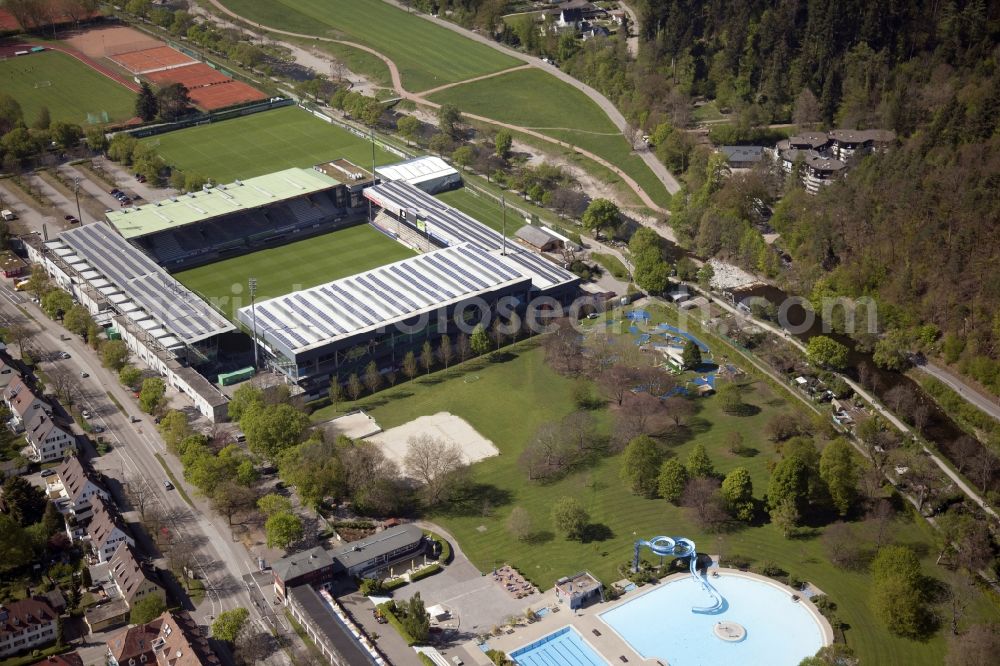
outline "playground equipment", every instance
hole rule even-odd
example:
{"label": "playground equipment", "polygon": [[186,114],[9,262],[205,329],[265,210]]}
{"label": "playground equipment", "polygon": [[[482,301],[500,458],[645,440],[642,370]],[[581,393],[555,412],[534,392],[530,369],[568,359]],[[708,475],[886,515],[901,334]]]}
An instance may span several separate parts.
{"label": "playground equipment", "polygon": [[724,609],[725,601],[716,589],[708,581],[707,576],[698,574],[697,553],[694,542],[689,539],[680,537],[657,536],[648,540],[638,539],[634,545],[634,551],[633,572],[637,572],[639,567],[640,551],[642,547],[646,547],[655,554],[661,557],[689,558],[689,568],[692,576],[699,582],[701,586],[713,599],[713,604],[706,606],[698,606],[692,607],[692,612],[696,613],[711,614],[720,612]]}

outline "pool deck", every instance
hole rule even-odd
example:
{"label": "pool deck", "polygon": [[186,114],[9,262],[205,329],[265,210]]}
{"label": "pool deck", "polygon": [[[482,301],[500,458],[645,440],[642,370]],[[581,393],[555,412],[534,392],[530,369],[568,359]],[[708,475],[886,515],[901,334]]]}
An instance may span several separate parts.
{"label": "pool deck", "polygon": [[[611,602],[592,604],[574,612],[564,605],[558,605],[558,612],[550,612],[532,624],[517,627],[512,633],[490,638],[487,642],[490,648],[500,650],[508,654],[565,626],[572,625],[589,645],[610,664],[622,664],[620,656],[627,657],[628,663],[652,666],[670,666],[665,661],[653,658],[645,659],[640,655],[606,623],[601,619],[600,615],[672,581],[689,577],[689,572],[671,574],[656,584],[647,584],[630,591]],[[812,602],[800,594],[799,604],[808,609],[821,629],[825,646],[834,643],[834,634],[831,626]],[[730,576],[737,576],[761,581],[781,589],[792,596],[796,591],[768,577],[735,569],[711,567],[711,571]],[[474,640],[463,645],[476,664],[487,666],[492,663],[478,647]],[[536,611],[540,605],[537,601],[532,606]],[[546,600],[552,597],[546,594]]]}

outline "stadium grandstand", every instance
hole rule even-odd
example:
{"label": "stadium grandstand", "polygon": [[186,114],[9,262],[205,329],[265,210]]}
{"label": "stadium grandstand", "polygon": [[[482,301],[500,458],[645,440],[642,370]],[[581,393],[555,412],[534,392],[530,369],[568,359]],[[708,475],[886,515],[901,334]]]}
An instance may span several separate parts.
{"label": "stadium grandstand", "polygon": [[[293,168],[224,185],[206,185],[202,190],[106,214],[108,220],[123,237],[143,249],[160,265],[170,270],[180,270],[327,232],[358,222],[367,205],[360,193],[365,183],[360,180],[341,181],[328,175],[334,170],[317,168],[310,169]],[[368,173],[358,167],[351,170],[345,160],[339,160],[345,173]]]}
{"label": "stadium grandstand", "polygon": [[426,193],[412,184],[400,180],[385,183],[366,189],[363,194],[381,209],[372,223],[385,233],[420,250],[453,246],[457,244],[470,243],[490,253],[504,255],[504,260],[531,277],[535,295],[551,296],[565,305],[577,294],[578,277],[542,256],[506,240],[502,234]]}
{"label": "stadium grandstand", "polygon": [[471,327],[479,321],[491,319],[503,302],[507,311],[523,313],[534,297],[547,296],[546,308],[557,302],[565,306],[577,295],[579,278],[542,256],[508,242],[500,234],[401,180],[366,188],[363,195],[381,208],[372,224],[388,235],[422,251],[421,255],[312,288],[277,297],[238,310],[236,319],[249,330],[256,329],[258,342],[268,355],[270,365],[309,394],[327,387],[332,376],[344,377],[361,370],[374,359],[380,368],[397,368],[406,352],[419,349],[424,342],[455,331],[459,320]]}
{"label": "stadium grandstand", "polygon": [[225,419],[227,400],[211,383],[194,370],[193,366],[211,362],[216,355],[220,336],[236,330],[235,326],[204,301],[175,280],[141,251],[132,245],[105,223],[97,222],[64,232],[52,240],[43,241],[28,235],[28,254],[33,263],[44,267],[49,275],[88,309],[94,319],[125,341],[133,353],[166,378],[169,384],[188,395],[202,413],[214,420]]}
{"label": "stadium grandstand", "polygon": [[238,311],[238,320],[249,329],[256,327],[259,343],[269,352],[274,366],[305,390],[328,386],[331,375],[358,372],[373,359],[383,368],[397,366],[407,351],[419,349],[425,340],[454,331],[455,312],[472,326],[484,313],[468,306],[472,300],[494,312],[503,297],[508,297],[511,312],[528,301],[532,278],[504,260],[468,242],[396,262],[376,269],[245,307]]}

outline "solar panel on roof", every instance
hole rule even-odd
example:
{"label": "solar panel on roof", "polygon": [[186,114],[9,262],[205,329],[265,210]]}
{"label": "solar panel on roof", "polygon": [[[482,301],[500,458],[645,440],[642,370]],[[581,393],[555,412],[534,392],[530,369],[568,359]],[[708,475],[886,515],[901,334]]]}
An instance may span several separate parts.
{"label": "solar panel on roof", "polygon": [[344,299],[337,291],[333,290],[333,284],[321,289],[323,293],[340,307],[348,312],[358,320],[367,325],[371,325],[375,322],[370,319],[364,314],[360,312],[349,302]]}
{"label": "solar panel on roof", "polygon": [[440,264],[430,255],[423,255],[425,262],[440,272],[454,280],[466,288],[468,292],[476,291],[476,287],[474,286],[464,278],[458,275],[446,266]]}
{"label": "solar panel on roof", "polygon": [[354,278],[357,282],[370,292],[372,296],[376,296],[389,304],[395,310],[394,314],[402,314],[407,311],[406,307],[398,300],[394,296],[390,290],[385,290],[381,293],[370,283],[366,280],[364,276],[359,275]]}
{"label": "solar panel on roof", "polygon": [[343,297],[349,300],[356,305],[361,308],[376,321],[380,319],[379,315],[370,307],[365,303],[348,292],[340,286],[334,283],[329,286]]}
{"label": "solar panel on roof", "polygon": [[299,300],[299,302],[319,317],[330,326],[332,330],[338,333],[342,333],[346,332],[343,328],[336,323],[329,315],[321,310],[313,303],[300,294],[293,295]]}
{"label": "solar panel on roof", "polygon": [[369,278],[386,292],[391,294],[396,298],[405,303],[412,309],[420,309],[417,305],[405,295],[391,287],[375,275],[373,274],[369,274]]}
{"label": "solar panel on roof", "polygon": [[391,266],[390,269],[405,281],[409,279],[425,288],[436,298],[439,291],[449,298],[453,298],[455,295],[443,287],[432,284],[429,280],[415,271],[407,264],[403,264],[396,266]]}

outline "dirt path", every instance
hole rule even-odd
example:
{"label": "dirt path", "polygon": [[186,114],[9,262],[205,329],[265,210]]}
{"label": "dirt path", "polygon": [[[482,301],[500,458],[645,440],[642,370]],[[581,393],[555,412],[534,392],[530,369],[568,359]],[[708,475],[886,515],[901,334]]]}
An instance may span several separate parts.
{"label": "dirt path", "polygon": [[416,94],[422,97],[425,97],[450,88],[467,84],[507,74],[520,70],[531,68],[531,64],[522,65],[464,80],[443,85],[417,93]]}
{"label": "dirt path", "polygon": [[[393,89],[400,97],[435,109],[440,108],[440,105],[425,99],[421,93],[410,92],[403,86],[399,70],[394,61],[372,47],[354,42],[293,32],[274,28],[248,21],[222,4],[219,0],[209,0],[214,7],[232,17],[273,33],[293,37],[346,45],[366,52],[382,60],[389,68]],[[528,128],[469,113],[463,113],[467,118],[501,127],[532,136],[548,143],[572,150],[613,172],[631,189],[635,192],[645,206],[662,214],[668,214],[667,210],[655,203],[646,191],[630,176],[615,165],[592,152]],[[665,173],[673,183],[673,189],[664,181],[667,188],[671,193],[677,190],[679,186],[663,165],[646,151],[636,151],[648,163],[647,156],[659,165],[659,172],[653,168],[655,174]],[[624,127],[624,119],[605,97],[600,96],[611,108],[621,121],[621,126],[613,115],[606,109],[616,126]],[[564,77],[576,82],[576,87],[587,86],[561,73],[558,69],[547,66]],[[475,36],[473,33],[459,29],[464,36]],[[522,60],[529,59],[521,54],[510,52]],[[459,28],[442,21],[442,25]],[[539,59],[530,59],[543,65]],[[495,46],[488,39],[485,43]],[[595,95],[600,95],[591,89]]]}
{"label": "dirt path", "polygon": [[[595,89],[552,65],[544,62],[539,58],[525,54],[498,43],[489,38],[446,20],[412,11],[421,18],[515,58],[525,61],[576,88],[597,104],[608,116],[616,127],[624,133],[628,123],[616,106],[606,97]],[[656,157],[646,148],[641,148],[634,151],[662,183],[670,194],[674,194],[680,189],[680,185],[676,179]],[[407,9],[397,0],[383,0],[404,10]],[[653,204],[651,208],[663,210]],[[214,5],[218,0],[212,0]]]}

